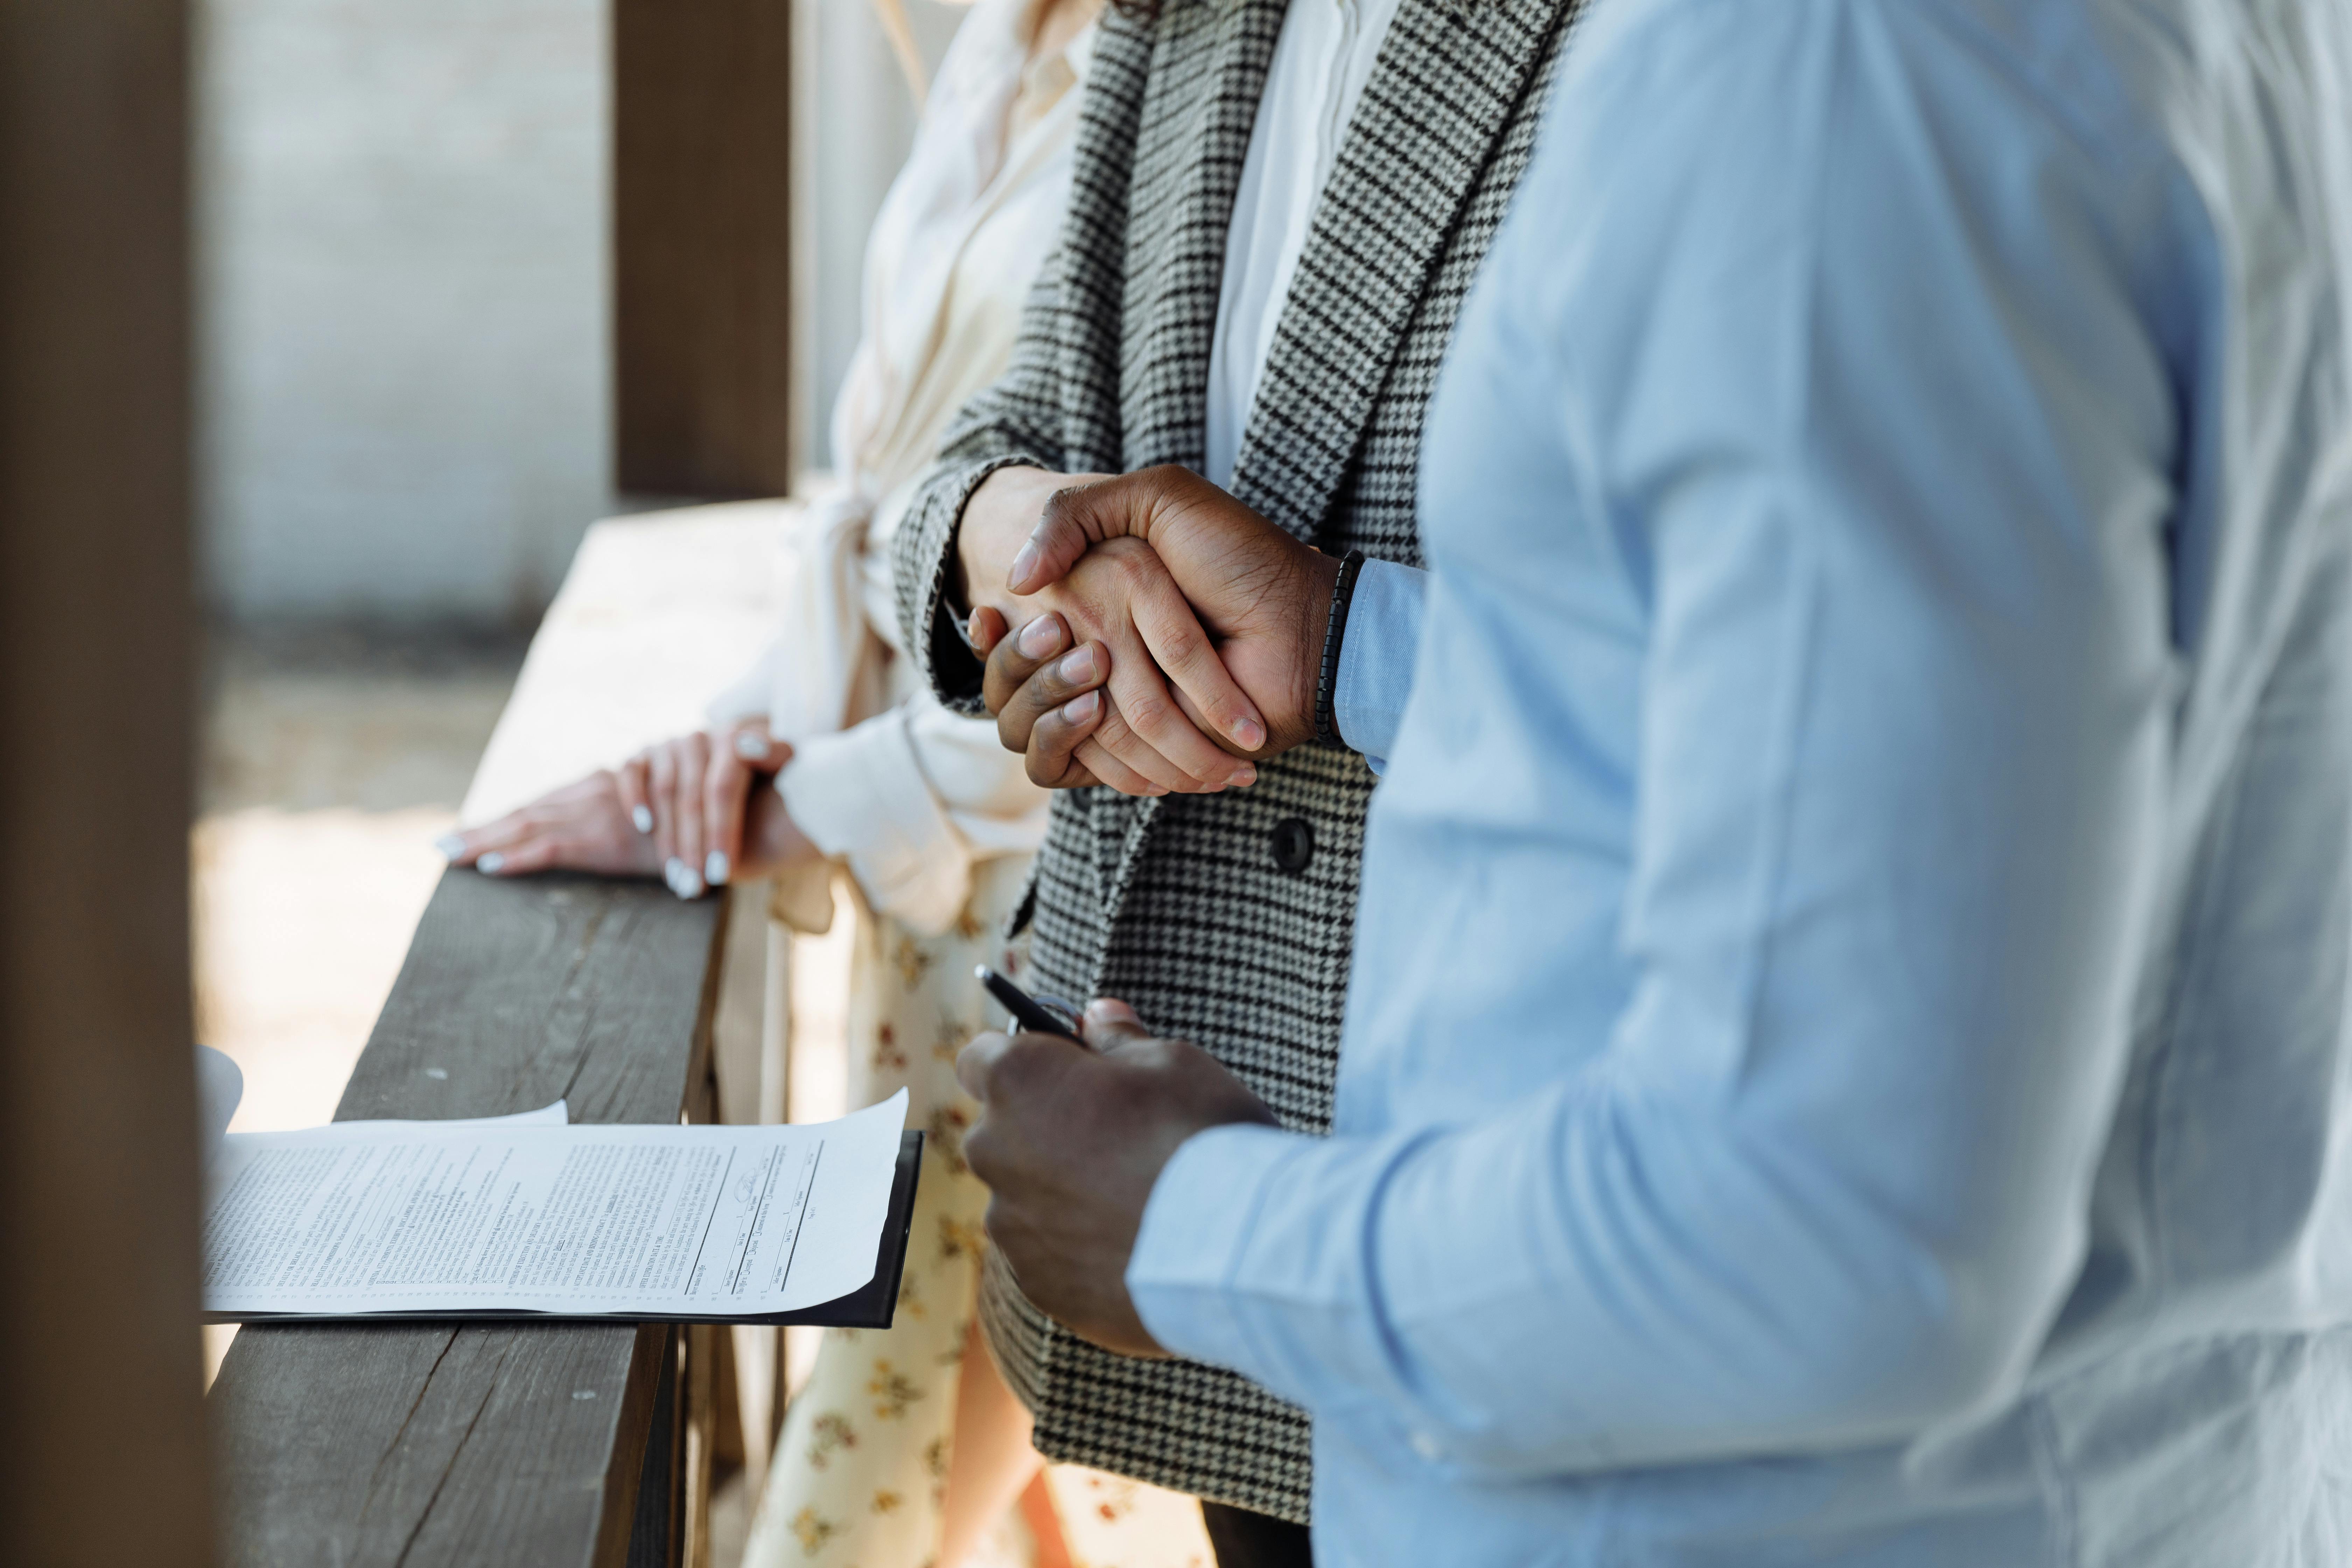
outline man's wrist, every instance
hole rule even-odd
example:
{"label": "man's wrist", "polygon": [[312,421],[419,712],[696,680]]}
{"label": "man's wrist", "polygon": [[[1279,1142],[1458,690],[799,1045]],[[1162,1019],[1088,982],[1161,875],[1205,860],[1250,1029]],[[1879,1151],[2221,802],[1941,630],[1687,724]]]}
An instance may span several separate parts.
{"label": "man's wrist", "polygon": [[1360,550],[1350,550],[1340,561],[1327,607],[1324,637],[1320,650],[1317,687],[1311,709],[1314,739],[1325,745],[1340,744],[1334,720],[1334,703],[1340,657],[1352,591],[1367,558]]}
{"label": "man's wrist", "polygon": [[1277,1128],[1244,1121],[1204,1128],[1187,1138],[1162,1166],[1150,1194],[1124,1276],[1129,1297],[1148,1332],[1169,1352],[1233,1367],[1244,1360],[1246,1340],[1232,1301],[1223,1289],[1242,1255],[1266,1185],[1297,1150],[1297,1139]]}
{"label": "man's wrist", "polygon": [[1279,732],[1277,750],[1307,742],[1314,738],[1316,702],[1319,684],[1321,654],[1328,637],[1335,588],[1341,570],[1342,558],[1308,548],[1303,551],[1302,581],[1297,590],[1300,609],[1294,688],[1287,715],[1266,715]]}

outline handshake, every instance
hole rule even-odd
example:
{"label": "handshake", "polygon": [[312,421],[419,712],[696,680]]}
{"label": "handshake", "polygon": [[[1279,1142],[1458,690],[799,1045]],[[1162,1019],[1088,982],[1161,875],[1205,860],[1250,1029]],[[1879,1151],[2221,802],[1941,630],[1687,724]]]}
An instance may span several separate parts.
{"label": "handshake", "polygon": [[1298,541],[1223,490],[1181,467],[1162,466],[1116,478],[1007,467],[990,476],[967,502],[953,559],[973,650],[986,660],[982,695],[1007,749],[1024,755],[1029,778],[1048,789],[1100,784],[1131,795],[1214,792],[1255,782],[1255,763],[1313,738],[1320,662],[1340,563]]}

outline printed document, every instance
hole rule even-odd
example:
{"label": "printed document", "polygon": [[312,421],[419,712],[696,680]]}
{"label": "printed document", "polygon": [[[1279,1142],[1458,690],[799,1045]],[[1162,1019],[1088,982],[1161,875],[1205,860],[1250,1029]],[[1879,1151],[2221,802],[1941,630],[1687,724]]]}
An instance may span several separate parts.
{"label": "printed document", "polygon": [[209,1173],[203,1305],[210,1316],[529,1311],[673,1319],[767,1316],[827,1303],[866,1286],[875,1274],[908,1100],[905,1094],[831,1123],[772,1126],[563,1125],[562,1104],[520,1117],[467,1121],[352,1121],[301,1131],[226,1135]]}

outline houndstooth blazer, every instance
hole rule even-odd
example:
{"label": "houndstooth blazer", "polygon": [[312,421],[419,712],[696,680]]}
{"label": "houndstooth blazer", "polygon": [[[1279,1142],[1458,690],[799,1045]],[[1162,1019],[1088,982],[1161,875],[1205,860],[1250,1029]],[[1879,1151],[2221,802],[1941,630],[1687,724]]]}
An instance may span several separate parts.
{"label": "houndstooth blazer", "polygon": [[[961,414],[898,531],[895,563],[907,638],[943,700],[974,710],[980,671],[940,613],[954,526],[971,492],[999,466],[1121,472],[1166,462],[1202,467],[1207,374],[1231,209],[1286,0],[1165,0],[1153,17],[1105,14],[1077,133],[1071,205],[1060,248],[1040,279],[1006,375]],[[1405,0],[1361,99],[1312,225],[1245,429],[1233,488],[1239,498],[1304,541],[1417,565],[1414,489],[1422,418],[1456,314],[1527,160],[1576,0]],[[1159,1033],[1192,1039],[1216,1055],[1293,1130],[1328,1131],[1371,773],[1357,754],[1310,744],[1265,764],[1249,791],[1137,800],[1098,787],[1058,795],[1022,918],[1033,923],[1035,983],[1050,994],[1125,997]],[[1304,1523],[1310,1476],[1307,1415],[1233,1373],[1191,1363],[1135,1361],[1101,1352],[1052,1323],[1021,1297],[992,1258],[982,1312],[1007,1380],[1036,1414],[1035,1445],[1047,1454]]]}

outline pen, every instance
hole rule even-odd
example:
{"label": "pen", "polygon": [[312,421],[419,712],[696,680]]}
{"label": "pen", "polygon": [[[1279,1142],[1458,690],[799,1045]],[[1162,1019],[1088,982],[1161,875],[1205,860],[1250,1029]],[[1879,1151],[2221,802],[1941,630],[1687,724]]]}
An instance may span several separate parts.
{"label": "pen", "polygon": [[975,976],[1013,1016],[1022,1030],[1063,1037],[1085,1045],[1076,1029],[1076,1013],[1053,998],[1045,1003],[1032,997],[1013,983],[986,965],[975,966]]}

